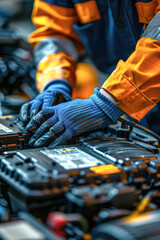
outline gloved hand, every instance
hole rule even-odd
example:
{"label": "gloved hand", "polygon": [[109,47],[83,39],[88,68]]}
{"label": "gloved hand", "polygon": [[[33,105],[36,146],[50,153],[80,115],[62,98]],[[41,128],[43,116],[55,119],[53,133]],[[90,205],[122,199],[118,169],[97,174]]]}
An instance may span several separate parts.
{"label": "gloved hand", "polygon": [[46,146],[52,142],[51,146],[55,146],[59,144],[63,144],[72,137],[76,136],[88,131],[104,129],[106,127],[110,124],[117,121],[118,118],[123,115],[123,111],[119,108],[111,101],[101,93],[100,93],[98,88],[95,89],[95,94],[91,95],[89,99],[78,99],[71,101],[67,103],[63,103],[53,107],[46,108],[33,117],[29,124],[27,125],[27,129],[30,133],[35,131],[34,135],[30,138],[29,145],[36,147]]}
{"label": "gloved hand", "polygon": [[20,113],[20,120],[25,123],[28,123],[31,118],[37,114],[40,110],[44,110],[45,108],[53,106],[63,102],[70,101],[72,100],[71,96],[72,92],[71,85],[67,81],[61,80],[55,80],[46,85],[42,93],[38,95],[35,99],[29,102],[24,104],[21,108]]}

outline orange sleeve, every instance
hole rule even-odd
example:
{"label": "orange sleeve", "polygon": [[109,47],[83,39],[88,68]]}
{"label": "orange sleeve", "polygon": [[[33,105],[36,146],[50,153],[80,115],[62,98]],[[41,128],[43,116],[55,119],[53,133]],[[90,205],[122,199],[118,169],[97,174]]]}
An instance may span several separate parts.
{"label": "orange sleeve", "polygon": [[144,116],[156,105],[156,103],[160,101],[160,39],[158,34],[160,25],[160,15],[158,10],[160,6],[157,6],[157,13],[146,29],[141,39],[137,43],[135,51],[131,55],[126,62],[120,60],[115,70],[111,75],[108,80],[104,83],[102,87],[112,95],[117,101],[117,105],[126,113],[133,118],[139,121]]}
{"label": "orange sleeve", "polygon": [[[75,32],[73,28],[73,24],[78,21],[78,16],[77,18],[76,12],[74,8],[70,8],[52,5],[47,3],[40,0],[35,0],[32,15],[32,20],[36,28],[36,30],[30,35],[29,40],[35,52],[37,51],[38,45],[46,39],[56,38],[62,40],[71,42],[74,46],[78,54],[84,51],[83,45],[81,41]],[[37,77],[36,75],[37,86],[40,91],[41,92],[46,84],[51,81],[55,79],[62,79],[66,80],[71,83],[73,88],[75,84],[75,76],[76,60],[71,56],[65,52],[60,52],[52,53],[52,51],[43,58],[39,61],[37,69]]]}
{"label": "orange sleeve", "polygon": [[76,12],[74,8],[69,8],[52,5],[47,3],[40,0],[35,0],[34,3],[32,14],[32,21],[36,28],[37,28],[30,36],[29,40],[30,42],[33,47],[37,44],[43,39],[47,37],[58,37],[72,40],[75,45],[77,49],[80,53],[84,51],[84,49],[83,45],[81,41],[72,27],[74,23],[78,22],[78,18]]}
{"label": "orange sleeve", "polygon": [[40,62],[37,67],[36,82],[38,90],[41,92],[43,91],[44,85],[45,87],[50,81],[57,80],[59,79],[68,81],[71,85],[74,90],[75,84],[75,78],[76,62],[73,58],[68,55],[64,53],[56,53],[51,55],[50,55],[43,58]]}

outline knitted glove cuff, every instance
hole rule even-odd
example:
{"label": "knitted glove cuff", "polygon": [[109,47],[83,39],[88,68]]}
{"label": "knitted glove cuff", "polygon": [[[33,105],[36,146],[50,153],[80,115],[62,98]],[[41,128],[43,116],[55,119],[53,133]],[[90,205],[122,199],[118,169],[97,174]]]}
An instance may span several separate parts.
{"label": "knitted glove cuff", "polygon": [[98,90],[100,90],[99,88],[95,88],[94,91],[95,94],[91,95],[90,97],[93,102],[101,108],[103,112],[104,112],[111,118],[113,122],[116,122],[117,121],[119,117],[121,117],[124,113],[120,108],[105,96]]}
{"label": "knitted glove cuff", "polygon": [[71,96],[72,94],[72,89],[70,83],[64,80],[54,80],[50,82],[44,87],[43,91],[48,90],[52,90],[56,88],[57,89],[62,90]]}

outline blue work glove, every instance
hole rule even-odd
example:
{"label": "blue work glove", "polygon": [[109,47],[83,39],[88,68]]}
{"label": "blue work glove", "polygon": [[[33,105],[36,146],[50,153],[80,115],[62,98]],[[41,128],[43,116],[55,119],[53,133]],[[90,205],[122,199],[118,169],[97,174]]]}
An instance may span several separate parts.
{"label": "blue work glove", "polygon": [[31,118],[37,114],[40,110],[44,110],[45,108],[53,106],[63,102],[70,101],[72,100],[71,95],[72,93],[71,84],[64,80],[55,80],[46,85],[42,93],[41,93],[33,100],[29,102],[24,104],[21,108],[20,113],[20,120],[25,123],[28,123]]}
{"label": "blue work glove", "polygon": [[95,88],[95,94],[91,95],[89,99],[76,99],[67,103],[63,103],[56,106],[47,108],[41,111],[35,116],[34,116],[30,122],[27,126],[27,130],[32,133],[35,131],[34,135],[30,138],[29,145],[36,147],[46,146],[52,142],[51,146],[55,146],[61,144],[65,144],[66,141],[73,137],[89,131],[97,131],[105,128],[110,124],[117,121],[118,118],[124,114],[122,110],[115,105],[115,104],[102,94],[100,93],[98,88]]}

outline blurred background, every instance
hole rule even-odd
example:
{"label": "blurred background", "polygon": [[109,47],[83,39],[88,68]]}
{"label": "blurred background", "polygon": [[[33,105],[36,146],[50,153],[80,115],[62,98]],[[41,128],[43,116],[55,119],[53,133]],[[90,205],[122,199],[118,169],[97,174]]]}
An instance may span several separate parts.
{"label": "blurred background", "polygon": [[33,99],[38,93],[35,84],[35,76],[36,72],[33,59],[33,55],[31,47],[28,42],[28,38],[30,34],[34,29],[34,27],[31,21],[31,17],[33,5],[33,0],[0,0],[0,116],[12,114],[18,114],[21,107],[25,102]]}
{"label": "blurred background", "polygon": [[0,24],[2,25],[8,18],[9,24],[9,26],[20,33],[21,34],[27,39],[29,34],[34,30],[34,27],[31,21],[31,16],[33,5],[33,0],[0,0],[0,13],[2,16],[0,20]]}

